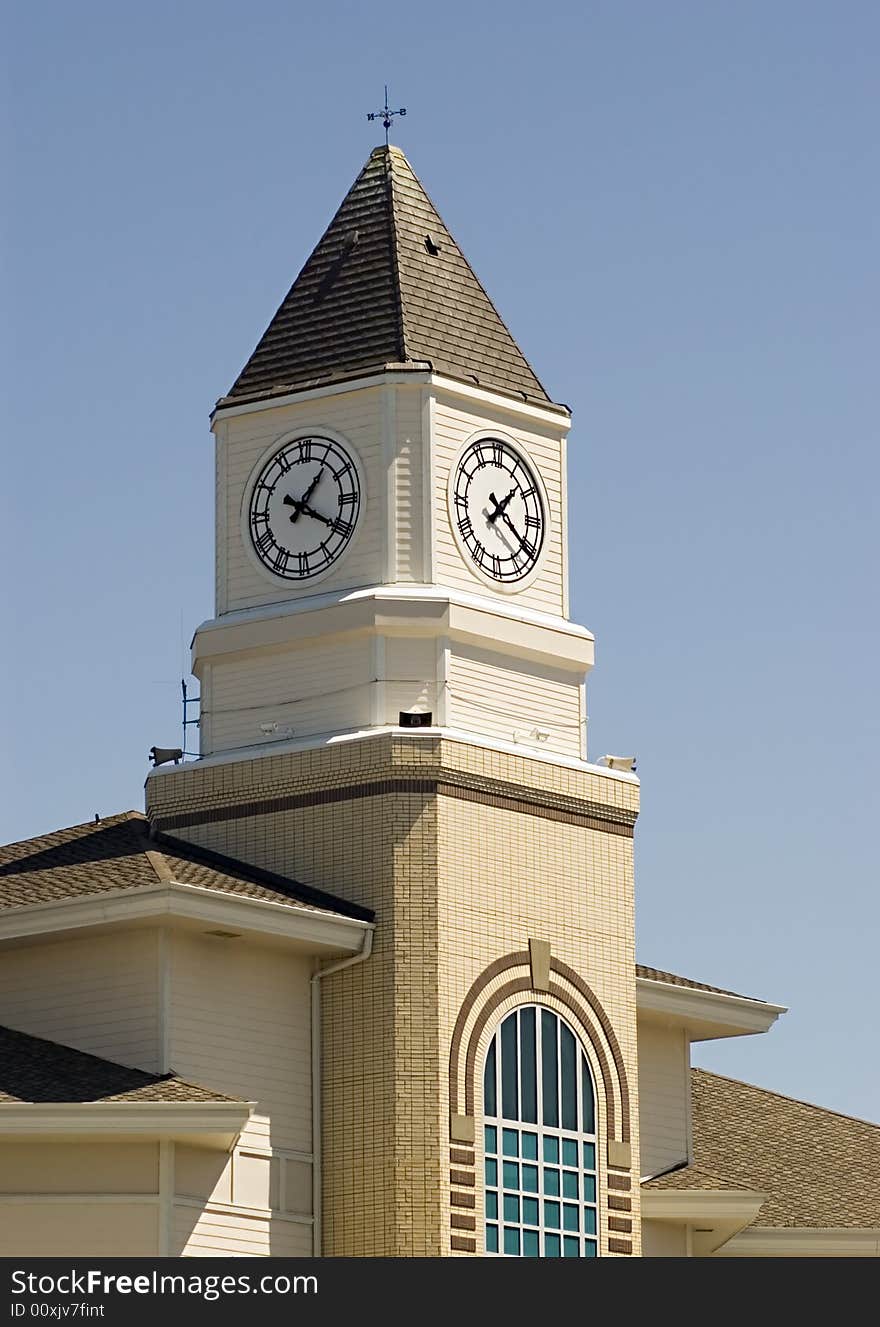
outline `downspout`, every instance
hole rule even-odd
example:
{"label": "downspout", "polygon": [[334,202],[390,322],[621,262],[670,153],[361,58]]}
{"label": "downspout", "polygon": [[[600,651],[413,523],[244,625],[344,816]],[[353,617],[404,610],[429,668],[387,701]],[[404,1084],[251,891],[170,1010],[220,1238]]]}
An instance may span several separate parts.
{"label": "downspout", "polygon": [[322,1257],[322,1098],[321,1081],[322,1067],[321,1044],[321,994],[320,981],[327,976],[366,961],[372,952],[374,927],[370,926],[364,933],[361,950],[352,956],[317,970],[310,979],[311,1026],[312,1173],[312,1213],[313,1221],[312,1256]]}

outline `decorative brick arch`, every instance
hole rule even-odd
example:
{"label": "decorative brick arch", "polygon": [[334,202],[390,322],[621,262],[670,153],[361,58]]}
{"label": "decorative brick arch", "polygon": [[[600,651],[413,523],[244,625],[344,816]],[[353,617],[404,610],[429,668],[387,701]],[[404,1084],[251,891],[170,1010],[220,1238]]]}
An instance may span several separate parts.
{"label": "decorative brick arch", "polygon": [[[461,1005],[451,1039],[449,1073],[451,1112],[474,1116],[476,1059],[481,1034],[497,1009],[513,995],[534,991],[539,996],[543,993],[553,996],[571,1012],[582,1029],[599,1066],[604,1087],[608,1137],[624,1143],[630,1140],[630,1096],[626,1070],[618,1040],[606,1013],[591,988],[571,967],[555,958],[550,958],[550,971],[562,980],[551,981],[545,991],[535,991],[530,974],[514,978],[482,998],[487,989],[497,977],[512,969],[530,967],[529,950],[522,950],[495,960],[474,981]],[[472,1013],[479,1004],[479,1013],[465,1036]],[[616,1107],[617,1099],[620,1103],[619,1119]]]}

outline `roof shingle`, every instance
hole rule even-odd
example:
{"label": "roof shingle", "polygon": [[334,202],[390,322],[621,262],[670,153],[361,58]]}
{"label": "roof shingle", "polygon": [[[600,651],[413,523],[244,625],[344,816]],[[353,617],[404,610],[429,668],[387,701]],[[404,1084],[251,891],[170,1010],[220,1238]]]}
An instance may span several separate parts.
{"label": "roof shingle", "polygon": [[715,986],[692,980],[676,974],[636,964],[636,977],[695,990],[705,991],[711,993],[732,996],[736,998],[754,1000],[755,1003],[766,1003],[756,997],[746,996]]}
{"label": "roof shingle", "polygon": [[397,147],[376,147],[222,404],[267,396],[385,366],[428,362],[436,372],[477,382],[546,405],[551,401],[402,153]]}
{"label": "roof shingle", "polygon": [[26,1103],[163,1102],[230,1102],[238,1100],[185,1081],[174,1074],[157,1075],[129,1067],[6,1027],[0,1027],[0,1103]]}
{"label": "roof shingle", "polygon": [[769,1195],[753,1225],[760,1227],[835,1227],[880,1228],[880,1127],[701,1069],[691,1070],[694,1163],[646,1182],[647,1189],[751,1190]]}
{"label": "roof shingle", "polygon": [[374,918],[370,911],[325,892],[163,834],[150,835],[148,822],[142,814],[132,811],[62,829],[28,840],[0,847],[0,910],[155,885],[164,879],[250,899],[291,904],[301,908],[368,921]]}

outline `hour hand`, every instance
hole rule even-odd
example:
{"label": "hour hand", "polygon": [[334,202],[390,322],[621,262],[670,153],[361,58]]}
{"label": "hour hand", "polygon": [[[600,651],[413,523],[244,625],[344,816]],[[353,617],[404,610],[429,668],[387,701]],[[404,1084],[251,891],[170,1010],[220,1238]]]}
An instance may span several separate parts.
{"label": "hour hand", "polygon": [[501,516],[505,515],[506,508],[516,492],[515,486],[500,502],[498,500],[493,492],[489,494],[489,500],[493,504],[494,510],[487,518],[488,523],[491,525]]}

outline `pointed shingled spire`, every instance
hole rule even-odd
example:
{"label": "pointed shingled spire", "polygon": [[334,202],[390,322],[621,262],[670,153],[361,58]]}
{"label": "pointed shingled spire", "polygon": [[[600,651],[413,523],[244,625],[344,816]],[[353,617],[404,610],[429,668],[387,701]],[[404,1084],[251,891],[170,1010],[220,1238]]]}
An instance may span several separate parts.
{"label": "pointed shingled spire", "polygon": [[545,404],[551,401],[428,197],[403,153],[395,147],[376,147],[222,404],[268,397],[389,366],[429,365],[434,371]]}

